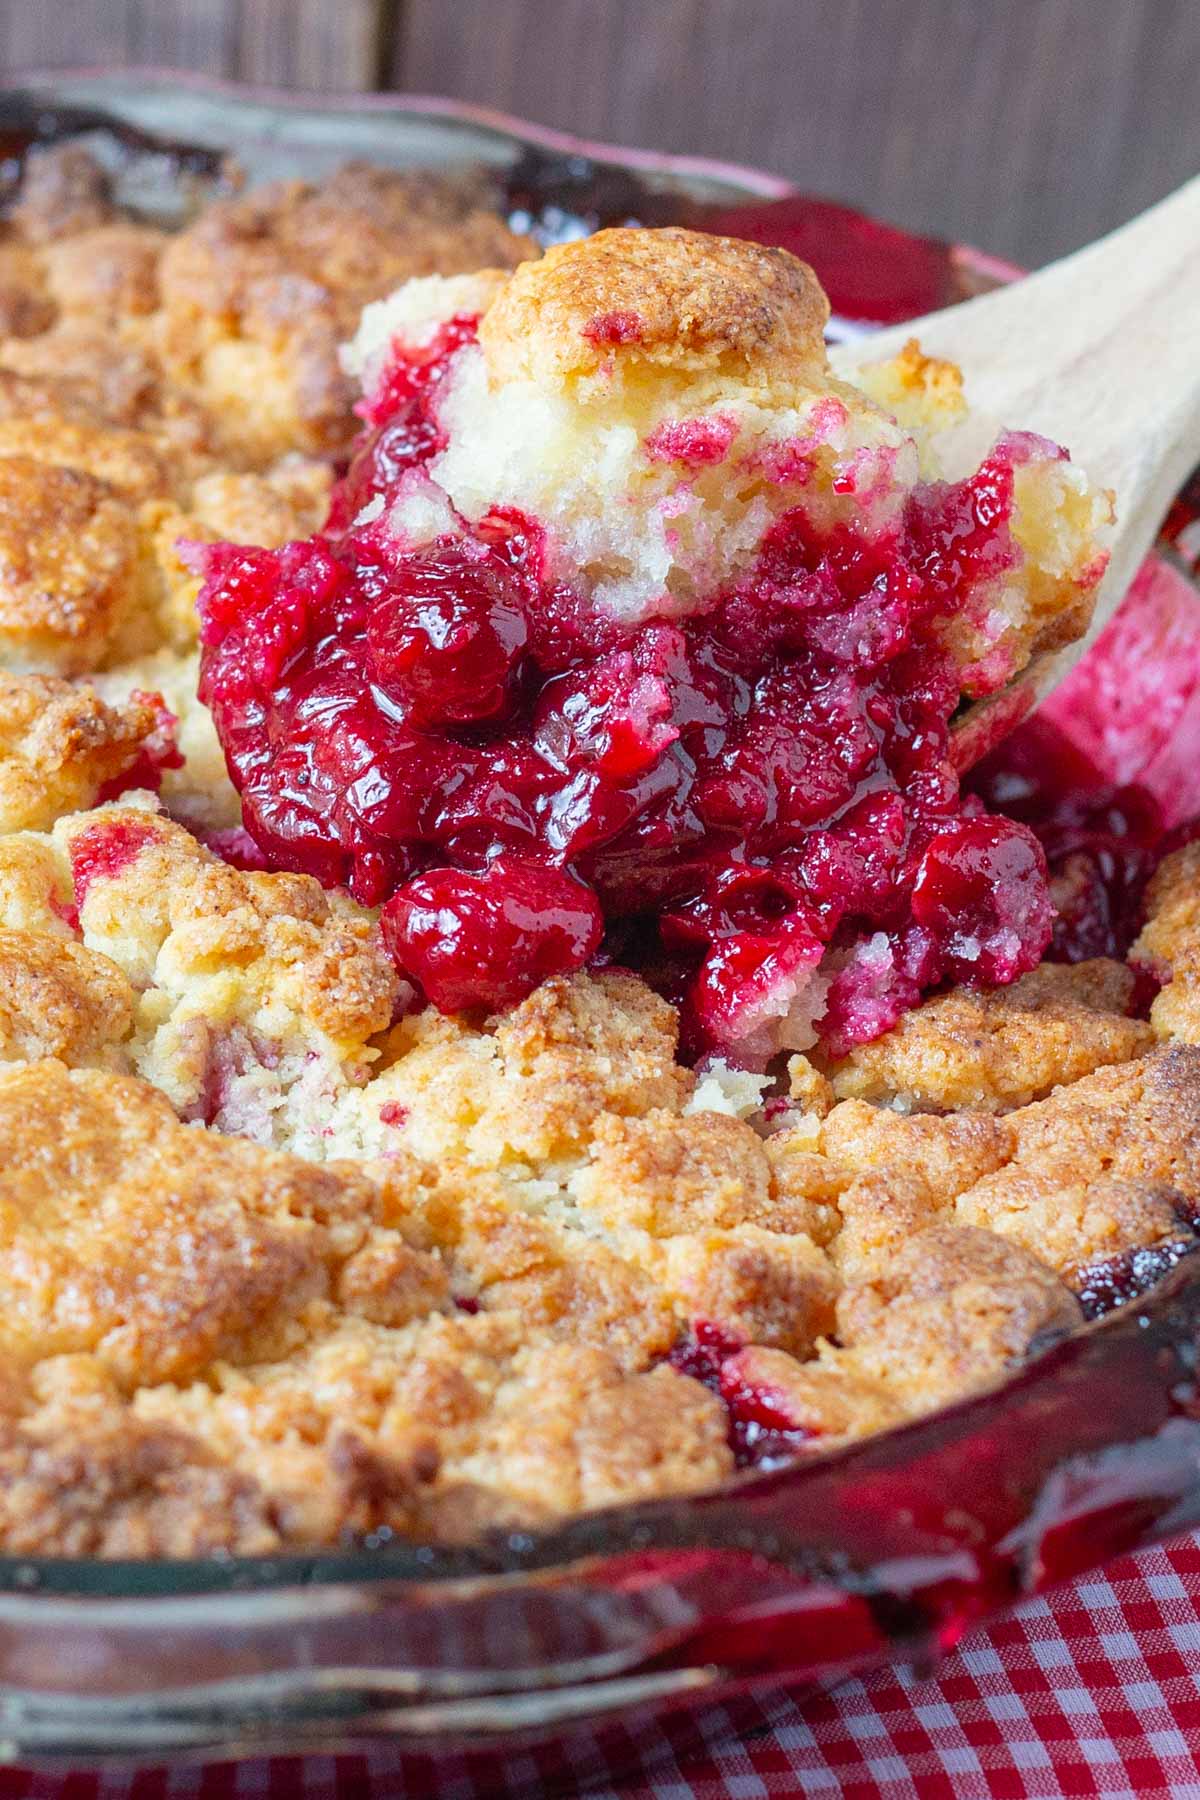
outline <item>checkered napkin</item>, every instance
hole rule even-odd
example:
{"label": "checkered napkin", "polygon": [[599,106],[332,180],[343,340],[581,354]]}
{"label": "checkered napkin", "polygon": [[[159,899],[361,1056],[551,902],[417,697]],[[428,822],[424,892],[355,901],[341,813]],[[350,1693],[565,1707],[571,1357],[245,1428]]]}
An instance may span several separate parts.
{"label": "checkered napkin", "polygon": [[393,1752],[382,1748],[367,1757],[320,1758],[107,1776],[0,1771],[0,1800],[406,1800],[537,1800],[571,1792],[586,1776],[591,1800],[758,1800],[816,1794],[828,1800],[1038,1800],[1104,1795],[1109,1800],[1200,1800],[1200,1535],[1132,1556],[970,1634],[929,1680],[893,1668],[795,1703],[783,1699],[734,1734],[720,1712],[705,1720],[702,1750],[683,1726],[642,1735],[607,1778],[585,1747],[532,1754],[484,1774],[465,1766],[401,1768]]}

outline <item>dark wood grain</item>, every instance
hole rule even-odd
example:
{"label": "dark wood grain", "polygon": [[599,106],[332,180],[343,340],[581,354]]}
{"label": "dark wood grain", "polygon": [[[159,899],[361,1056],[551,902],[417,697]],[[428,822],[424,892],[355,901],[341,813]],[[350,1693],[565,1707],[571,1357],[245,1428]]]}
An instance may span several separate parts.
{"label": "dark wood grain", "polygon": [[1045,260],[1126,218],[1200,168],[1200,4],[1195,0],[764,0],[489,0],[407,0],[392,66],[396,84],[489,102],[588,135],[750,161],[787,174],[810,189],[855,201],[912,227],[958,236],[1027,262]]}
{"label": "dark wood grain", "polygon": [[302,88],[357,90],[374,86],[378,72],[379,32],[385,9],[377,0],[241,0],[237,71],[244,79]]}
{"label": "dark wood grain", "polygon": [[0,0],[0,66],[7,68],[112,63],[174,66],[283,86],[356,90],[376,85],[382,33],[394,10],[385,0]]}
{"label": "dark wood grain", "polygon": [[847,199],[915,228],[968,239],[1024,262],[1038,262],[1108,229],[1200,168],[1200,0],[0,0],[0,67],[98,62],[170,64],[286,86],[360,90],[384,83],[469,98],[595,137],[745,161],[786,174],[811,190]]}

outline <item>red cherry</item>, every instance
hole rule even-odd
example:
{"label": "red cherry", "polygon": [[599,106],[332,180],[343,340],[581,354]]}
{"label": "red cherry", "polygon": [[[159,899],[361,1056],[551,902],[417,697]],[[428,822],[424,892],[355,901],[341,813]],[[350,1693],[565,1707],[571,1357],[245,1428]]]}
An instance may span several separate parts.
{"label": "red cherry", "polygon": [[515,670],[529,635],[514,582],[498,559],[471,547],[440,544],[404,558],[391,577],[389,588],[373,609],[366,628],[370,666],[381,687],[401,703],[409,720],[418,726],[461,725],[496,720],[508,710]]}
{"label": "red cherry", "polygon": [[1007,983],[1037,964],[1050,939],[1054,914],[1047,887],[1046,860],[1041,846],[1028,828],[1010,820],[984,816],[956,821],[934,834],[919,863],[912,893],[912,917],[940,939],[946,971],[953,979],[973,985]]}
{"label": "red cherry", "polygon": [[432,1003],[445,1014],[480,1007],[498,1011],[515,1005],[547,978],[577,970],[596,952],[603,933],[603,916],[593,892],[558,868],[501,856],[480,874],[443,867],[405,882],[385,907],[381,921],[385,944],[401,972],[417,980]]}

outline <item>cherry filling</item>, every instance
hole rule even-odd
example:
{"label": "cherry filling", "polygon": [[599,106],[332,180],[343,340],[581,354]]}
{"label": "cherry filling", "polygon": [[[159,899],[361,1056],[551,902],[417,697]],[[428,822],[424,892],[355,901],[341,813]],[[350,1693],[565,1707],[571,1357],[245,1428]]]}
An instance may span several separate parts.
{"label": "cherry filling", "polygon": [[1160,1245],[1135,1248],[1091,1265],[1081,1272],[1074,1285],[1085,1319],[1093,1320],[1149,1291],[1184,1257],[1195,1254],[1199,1247],[1194,1238],[1190,1240],[1172,1240]]}
{"label": "cherry filling", "polygon": [[793,1460],[798,1448],[816,1435],[793,1418],[783,1396],[761,1383],[747,1380],[742,1370],[740,1352],[746,1347],[740,1338],[711,1321],[697,1321],[666,1358],[676,1370],[698,1381],[723,1402],[728,1418],[727,1438],[738,1468],[768,1469]]}
{"label": "cherry filling", "polygon": [[1101,955],[1124,959],[1141,926],[1145,887],[1163,851],[1170,846],[1161,805],[1146,787],[1109,782],[1049,718],[1035,717],[1024,724],[974,769],[968,785],[989,804],[1029,824],[1040,839],[1048,859],[1057,914],[1048,955],[1053,959],[1072,963]]}
{"label": "cherry filling", "polygon": [[[945,621],[978,607],[983,584],[1012,564],[1012,468],[1023,446],[1003,443],[972,480],[921,488],[889,534],[870,537],[843,525],[820,533],[800,508],[775,522],[749,574],[686,619],[622,626],[549,577],[537,523],[502,511],[415,550],[398,543],[385,511],[399,484],[415,480],[441,443],[432,403],[447,360],[469,329],[457,319],[429,347],[386,372],[368,410],[372,424],[341,484],[324,534],[276,551],[217,546],[204,552],[202,697],[210,706],[253,840],[271,865],[302,870],[384,908],[384,935],[398,967],[442,1010],[509,1007],[549,975],[577,968],[597,953],[637,966],[683,1006],[688,1051],[731,1050],[752,1061],[784,1041],[811,1042],[813,1026],[834,1052],[883,1031],[932,984],[1008,982],[1037,963],[1053,923],[1043,853],[1028,828],[962,797],[947,746],[962,680],[943,643]],[[700,463],[713,449],[703,436],[682,446]]]}

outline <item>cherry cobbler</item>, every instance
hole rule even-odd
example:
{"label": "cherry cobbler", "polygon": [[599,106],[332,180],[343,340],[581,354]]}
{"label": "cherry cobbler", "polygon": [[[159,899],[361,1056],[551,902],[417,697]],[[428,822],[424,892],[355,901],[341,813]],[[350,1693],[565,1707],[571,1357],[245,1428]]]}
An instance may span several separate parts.
{"label": "cherry cobbler", "polygon": [[0,1553],[87,1556],[242,1554],[401,1538],[453,1543],[628,1499],[700,1489],[897,1424],[999,1380],[1032,1348],[1139,1294],[1194,1246],[1200,1226],[1200,854],[1149,796],[1078,767],[1046,718],[967,776],[956,716],[1085,629],[1104,565],[1110,502],[1053,442],[969,417],[958,371],[910,348],[849,386],[827,368],[824,297],[810,269],[778,248],[672,228],[610,230],[538,255],[467,186],[351,165],[320,186],[288,182],[213,203],[172,237],[115,209],[100,167],[72,146],[31,155],[0,245]]}

